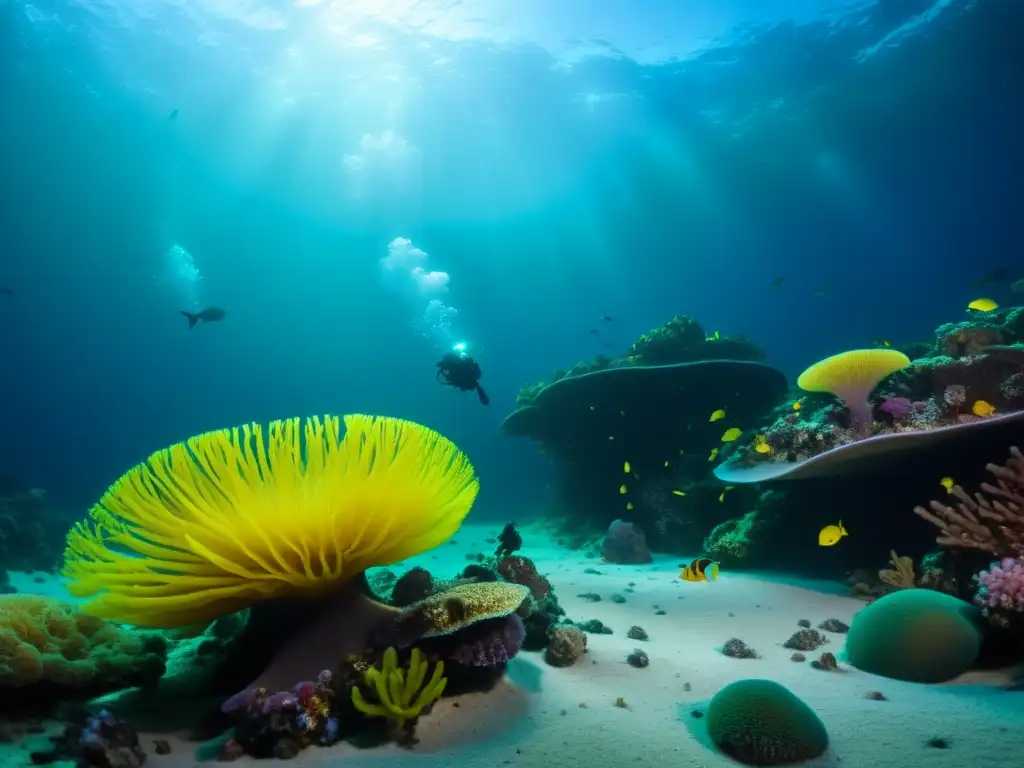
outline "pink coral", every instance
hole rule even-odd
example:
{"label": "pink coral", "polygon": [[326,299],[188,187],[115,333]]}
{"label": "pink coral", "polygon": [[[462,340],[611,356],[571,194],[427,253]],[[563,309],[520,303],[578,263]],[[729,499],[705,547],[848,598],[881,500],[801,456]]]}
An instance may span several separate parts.
{"label": "pink coral", "polygon": [[980,572],[976,577],[980,589],[975,597],[975,603],[980,607],[999,611],[1024,612],[1024,558],[1005,558],[992,564],[987,571]]}

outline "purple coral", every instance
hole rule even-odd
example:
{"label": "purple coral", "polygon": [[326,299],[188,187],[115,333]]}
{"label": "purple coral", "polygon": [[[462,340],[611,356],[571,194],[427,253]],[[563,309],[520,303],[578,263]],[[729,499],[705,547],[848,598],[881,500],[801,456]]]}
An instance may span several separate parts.
{"label": "purple coral", "polygon": [[1024,612],[1024,557],[1020,558],[1005,558],[992,564],[987,571],[981,571],[975,578],[979,585],[979,589],[974,599],[976,605],[984,609],[1005,612]]}
{"label": "purple coral", "polygon": [[522,619],[514,613],[506,617],[478,623],[468,630],[457,634],[452,639],[453,646],[446,656],[453,661],[467,666],[486,667],[493,667],[507,662],[516,655],[521,648],[526,636],[526,631]]}
{"label": "purple coral", "polygon": [[896,396],[894,397],[889,397],[882,401],[878,408],[882,412],[887,414],[892,417],[895,421],[904,421],[915,409],[915,405],[909,398]]}

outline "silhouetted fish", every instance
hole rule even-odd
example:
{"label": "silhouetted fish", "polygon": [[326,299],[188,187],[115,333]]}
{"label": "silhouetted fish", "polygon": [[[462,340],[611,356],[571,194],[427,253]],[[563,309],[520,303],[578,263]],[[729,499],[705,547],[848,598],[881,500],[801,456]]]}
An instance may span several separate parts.
{"label": "silhouetted fish", "polygon": [[179,110],[175,107],[169,114],[165,122],[171,123],[175,122],[179,114]]}
{"label": "silhouetted fish", "polygon": [[197,313],[192,313],[182,310],[181,314],[187,317],[190,329],[196,326],[200,321],[205,322],[217,322],[223,320],[226,314],[225,310],[215,307],[208,307]]}
{"label": "silhouetted fish", "polygon": [[0,295],[11,296],[9,295],[14,295],[14,291],[10,288],[6,286],[0,286]]}

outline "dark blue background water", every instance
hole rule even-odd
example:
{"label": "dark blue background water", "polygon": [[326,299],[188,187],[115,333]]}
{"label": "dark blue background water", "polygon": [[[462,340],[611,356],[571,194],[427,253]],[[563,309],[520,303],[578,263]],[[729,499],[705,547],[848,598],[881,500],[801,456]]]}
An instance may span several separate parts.
{"label": "dark blue background water", "polygon": [[[417,174],[391,193],[354,199],[341,195],[341,157],[366,130],[355,107],[338,106],[323,120],[309,103],[282,116],[251,102],[259,60],[180,55],[156,20],[109,40],[80,8],[41,22],[16,3],[0,6],[0,283],[16,291],[0,300],[0,467],[72,504],[87,504],[124,470],[153,450],[197,432],[252,420],[325,412],[373,412],[415,419],[443,431],[470,452],[483,478],[482,512],[518,516],[546,501],[547,468],[533,447],[497,435],[519,387],[614,345],[617,350],[676,313],[692,314],[709,330],[749,335],[790,375],[822,356],[881,338],[926,339],[937,324],[962,317],[967,302],[983,293],[1007,302],[1008,287],[976,289],[970,281],[994,267],[1023,265],[1020,205],[1024,195],[1020,93],[1024,4],[1010,0],[968,2],[885,2],[828,22],[740,27],[724,42],[689,60],[644,66],[622,57],[589,58],[565,69],[540,47],[447,41],[442,52],[458,60],[455,79],[434,75],[415,39],[391,32],[419,83],[402,131],[418,149]],[[460,310],[457,329],[480,347],[491,408],[434,384],[438,348],[409,327],[416,308],[381,286],[379,261],[394,237],[408,237],[452,277],[448,302]],[[178,299],[157,276],[170,241],[186,245],[202,271],[201,299],[229,311],[227,321],[188,332]],[[175,74],[154,92],[133,80],[124,60]],[[351,71],[323,67],[317,82],[344,85]],[[581,104],[581,92],[613,95]],[[775,275],[787,276],[780,290],[768,287]]]}

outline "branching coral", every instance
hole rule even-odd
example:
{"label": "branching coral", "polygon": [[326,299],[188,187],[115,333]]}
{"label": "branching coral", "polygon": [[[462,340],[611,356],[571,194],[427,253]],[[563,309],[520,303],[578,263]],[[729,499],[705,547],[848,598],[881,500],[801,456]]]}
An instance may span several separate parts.
{"label": "branching coral", "polygon": [[880,580],[897,589],[909,589],[916,587],[916,576],[913,561],[910,557],[897,555],[895,551],[890,551],[892,569],[881,569],[878,574]]}
{"label": "branching coral", "polygon": [[429,682],[424,687],[424,681],[430,665],[419,649],[412,649],[408,670],[399,669],[397,653],[393,647],[385,652],[380,668],[372,667],[365,672],[365,684],[376,693],[378,703],[366,702],[358,685],[352,688],[352,702],[356,709],[368,716],[388,718],[395,721],[399,729],[409,720],[417,718],[425,708],[441,697],[447,681],[444,675],[444,663],[439,661]]}
{"label": "branching coral", "polygon": [[986,469],[995,479],[995,483],[983,483],[980,491],[972,497],[957,485],[951,491],[957,500],[955,507],[933,500],[928,510],[918,505],[914,512],[940,529],[937,543],[943,546],[976,549],[1001,557],[1024,554],[1024,454],[1015,446],[1005,466],[988,463]]}

